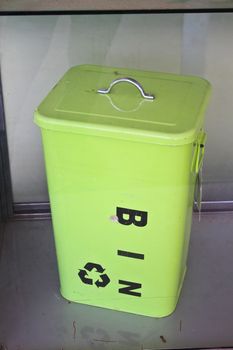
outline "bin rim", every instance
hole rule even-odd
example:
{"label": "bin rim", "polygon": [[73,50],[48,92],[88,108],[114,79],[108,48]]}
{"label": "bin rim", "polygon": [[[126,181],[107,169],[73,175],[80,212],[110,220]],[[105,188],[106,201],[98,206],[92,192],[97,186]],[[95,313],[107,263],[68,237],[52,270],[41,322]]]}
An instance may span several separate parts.
{"label": "bin rim", "polygon": [[165,134],[156,135],[152,132],[137,130],[133,132],[129,129],[125,128],[111,128],[107,126],[101,126],[93,124],[91,126],[87,123],[79,123],[70,121],[69,124],[61,120],[57,120],[56,122],[50,123],[50,118],[47,117],[40,114],[37,108],[34,113],[34,120],[35,124],[39,126],[43,130],[51,131],[56,132],[67,133],[100,137],[114,138],[137,142],[149,143],[161,145],[174,146],[180,146],[189,144],[195,142],[199,134],[203,129],[202,125],[196,133],[194,129],[185,133],[176,134],[174,138],[169,137]]}

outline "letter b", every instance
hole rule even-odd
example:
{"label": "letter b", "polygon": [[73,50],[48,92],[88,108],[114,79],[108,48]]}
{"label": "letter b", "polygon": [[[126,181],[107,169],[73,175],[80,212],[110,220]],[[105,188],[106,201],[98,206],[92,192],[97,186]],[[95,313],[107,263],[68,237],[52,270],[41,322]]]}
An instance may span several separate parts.
{"label": "letter b", "polygon": [[[116,214],[118,218],[118,222],[124,225],[129,225],[133,224],[136,226],[142,227],[147,225],[147,212],[143,211],[129,209],[125,208],[117,207],[116,210],[117,208]],[[124,218],[124,215],[128,216],[126,217],[128,218]],[[138,216],[139,218],[139,219],[137,218]]]}

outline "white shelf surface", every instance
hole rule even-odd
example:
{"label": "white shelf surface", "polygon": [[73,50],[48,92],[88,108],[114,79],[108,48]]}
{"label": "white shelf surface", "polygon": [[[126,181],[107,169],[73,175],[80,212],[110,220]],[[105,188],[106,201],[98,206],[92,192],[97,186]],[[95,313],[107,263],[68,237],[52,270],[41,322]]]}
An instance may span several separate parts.
{"label": "white shelf surface", "polygon": [[194,216],[187,273],[182,292],[176,311],[170,316],[162,319],[156,319],[67,302],[60,296],[56,260],[51,222],[47,220],[35,221],[17,221],[8,223],[5,230],[4,245],[0,262],[0,342],[9,350],[84,350],[88,349],[123,350],[145,350],[185,348],[228,347],[233,346],[233,213],[220,213],[216,214],[203,214],[200,224],[197,215]]}

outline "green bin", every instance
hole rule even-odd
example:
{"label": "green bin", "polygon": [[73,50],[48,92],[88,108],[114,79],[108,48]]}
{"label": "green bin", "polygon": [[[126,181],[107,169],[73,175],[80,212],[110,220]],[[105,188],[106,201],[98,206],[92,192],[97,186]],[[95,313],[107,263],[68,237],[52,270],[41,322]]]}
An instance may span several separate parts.
{"label": "green bin", "polygon": [[70,301],[155,317],[167,316],[174,311],[178,300],[185,274],[193,206],[195,182],[203,161],[205,137],[203,129],[203,121],[210,91],[210,84],[205,80],[198,77],[88,65],[72,67],[55,86],[35,112],[35,123],[41,127],[44,150],[61,288],[61,295]]}

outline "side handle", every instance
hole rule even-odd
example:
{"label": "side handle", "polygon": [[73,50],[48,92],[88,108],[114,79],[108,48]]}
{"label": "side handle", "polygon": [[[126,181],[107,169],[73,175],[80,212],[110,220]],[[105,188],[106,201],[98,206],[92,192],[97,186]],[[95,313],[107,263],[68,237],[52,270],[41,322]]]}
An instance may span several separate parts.
{"label": "side handle", "polygon": [[199,135],[196,142],[196,146],[193,160],[192,168],[195,173],[198,174],[201,168],[202,168],[204,156],[205,151],[206,135],[206,134],[203,130]]}
{"label": "side handle", "polygon": [[195,179],[194,199],[199,215],[199,222],[201,219],[201,214],[202,194],[202,168],[205,150],[206,136],[205,132],[203,130],[199,135],[196,142],[194,156],[193,160],[192,169],[195,175],[196,181]]}

